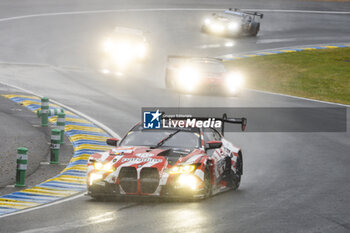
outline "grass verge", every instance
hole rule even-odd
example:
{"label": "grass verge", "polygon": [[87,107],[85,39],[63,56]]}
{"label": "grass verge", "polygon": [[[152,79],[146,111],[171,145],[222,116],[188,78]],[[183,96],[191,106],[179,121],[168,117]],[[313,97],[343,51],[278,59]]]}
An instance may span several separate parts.
{"label": "grass verge", "polygon": [[297,52],[247,58],[226,62],[228,69],[240,70],[246,77],[246,87],[248,88],[273,92],[321,100],[346,104],[350,104],[350,48],[333,48],[335,49],[312,50]]}

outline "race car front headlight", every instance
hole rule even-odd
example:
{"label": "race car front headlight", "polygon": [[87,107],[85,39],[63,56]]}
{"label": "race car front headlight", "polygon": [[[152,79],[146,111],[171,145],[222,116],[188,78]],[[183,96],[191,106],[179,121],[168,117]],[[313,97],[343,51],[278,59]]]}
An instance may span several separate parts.
{"label": "race car front headlight", "polygon": [[105,40],[103,44],[103,48],[106,53],[108,53],[112,51],[114,46],[113,41],[109,38]]}
{"label": "race car front headlight", "polygon": [[188,91],[190,91],[194,89],[197,85],[199,80],[199,73],[195,68],[189,67],[184,67],[180,69],[178,73],[178,83],[184,88]]}
{"label": "race car front headlight", "polygon": [[94,168],[99,171],[113,172],[113,165],[110,163],[104,164],[100,162],[95,162],[94,164]]}
{"label": "race car front headlight", "polygon": [[207,17],[204,21],[205,24],[207,25],[211,24],[211,20],[208,18]]}
{"label": "race car front headlight", "polygon": [[173,174],[190,173],[194,171],[196,169],[196,165],[184,165],[180,166],[175,166],[170,169],[169,173],[172,174]]}
{"label": "race car front headlight", "polygon": [[178,184],[184,187],[191,188],[193,190],[195,190],[198,186],[198,180],[195,176],[186,174],[181,174],[178,179]]}
{"label": "race car front headlight", "polygon": [[89,180],[89,185],[91,185],[96,181],[101,180],[103,177],[103,175],[98,173],[92,173],[91,175],[90,173]]}
{"label": "race car front headlight", "polygon": [[215,23],[211,25],[212,32],[213,31],[217,33],[221,33],[223,32],[225,28],[224,25],[223,25],[219,23]]}
{"label": "race car front headlight", "polygon": [[137,46],[137,50],[136,53],[137,51],[137,56],[140,58],[144,58],[146,56],[147,50],[146,46],[144,44],[140,44]]}
{"label": "race car front headlight", "polygon": [[225,81],[227,86],[230,90],[234,91],[238,89],[243,87],[244,83],[244,79],[242,74],[239,72],[232,72],[226,77]]}
{"label": "race car front headlight", "polygon": [[95,162],[94,164],[94,168],[97,170],[99,170],[103,168],[103,164],[100,162]]}
{"label": "race car front headlight", "polygon": [[239,24],[236,22],[232,22],[228,24],[228,29],[231,31],[237,31],[239,28]]}

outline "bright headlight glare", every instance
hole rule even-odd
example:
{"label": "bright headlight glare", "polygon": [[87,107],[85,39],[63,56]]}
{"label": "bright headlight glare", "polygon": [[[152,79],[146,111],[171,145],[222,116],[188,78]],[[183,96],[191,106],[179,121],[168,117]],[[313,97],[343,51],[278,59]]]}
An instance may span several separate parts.
{"label": "bright headlight glare", "polygon": [[174,167],[170,169],[169,173],[172,174],[189,173],[193,172],[196,168],[196,166],[194,165],[184,165],[182,166],[174,166]]}
{"label": "bright headlight glare", "polygon": [[237,88],[241,88],[244,84],[244,80],[243,75],[239,72],[232,72],[234,73],[230,73],[226,78],[226,83],[229,87],[234,88],[232,87]]}
{"label": "bright headlight glare", "polygon": [[218,32],[219,33],[224,31],[224,26],[222,24],[216,23],[217,24],[212,24],[212,27],[211,27],[213,31]]}
{"label": "bright headlight glare", "polygon": [[101,171],[112,172],[113,170],[113,164],[110,163],[104,164],[100,162],[95,162],[94,164],[94,168],[99,171]]}
{"label": "bright headlight glare", "polygon": [[103,175],[98,173],[92,173],[91,175],[90,173],[89,180],[89,184],[92,185],[95,181],[100,180],[103,178]]}
{"label": "bright headlight glare", "polygon": [[178,75],[178,81],[180,85],[184,88],[189,91],[193,90],[197,85],[199,77],[199,73],[198,72],[195,68],[191,67],[184,67],[180,69]]}
{"label": "bright headlight glare", "polygon": [[233,22],[228,24],[228,29],[232,31],[235,31],[239,29],[239,24],[237,22]]}
{"label": "bright headlight glare", "polygon": [[102,169],[103,168],[103,164],[100,162],[95,162],[94,164],[94,168],[98,170]]}
{"label": "bright headlight glare", "polygon": [[178,180],[178,184],[184,187],[191,188],[193,190],[195,190],[196,189],[198,185],[198,181],[196,177],[192,175],[183,174],[179,176]]}
{"label": "bright headlight glare", "polygon": [[147,49],[145,45],[143,44],[139,44],[137,47],[137,54],[139,58],[144,58],[146,55]]}
{"label": "bright headlight glare", "polygon": [[105,52],[111,52],[109,51],[113,50],[113,43],[111,39],[109,38],[105,40],[103,45]]}
{"label": "bright headlight glare", "polygon": [[120,43],[116,45],[112,55],[116,64],[120,66],[125,66],[128,64],[129,64],[133,57],[133,53],[130,51],[133,51],[133,47],[127,43]]}
{"label": "bright headlight glare", "polygon": [[212,22],[211,21],[209,18],[206,18],[204,21],[205,24],[208,25]]}

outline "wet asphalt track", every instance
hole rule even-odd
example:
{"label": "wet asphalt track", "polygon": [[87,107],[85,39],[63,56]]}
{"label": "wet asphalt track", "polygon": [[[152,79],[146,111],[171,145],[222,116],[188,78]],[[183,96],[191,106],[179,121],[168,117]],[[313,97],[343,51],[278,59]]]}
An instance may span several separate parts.
{"label": "wet asphalt track", "polygon": [[[330,105],[292,98],[246,91],[239,97],[191,96],[179,95],[164,89],[164,62],[167,54],[209,55],[213,56],[287,46],[350,41],[350,15],[290,13],[266,13],[259,38],[234,39],[235,47],[224,48],[225,39],[211,37],[198,33],[198,25],[205,11],[178,11],[118,12],[37,17],[0,22],[2,32],[0,36],[0,61],[13,64],[0,64],[0,81],[16,85],[52,98],[77,109],[103,123],[121,135],[140,119],[141,106],[185,107],[324,107]],[[350,133],[229,133],[226,137],[244,150],[244,175],[241,187],[237,192],[228,192],[200,202],[95,202],[86,197],[29,212],[0,219],[0,232],[28,231],[33,232],[103,232],[310,232],[350,232],[350,186],[349,181],[350,153]],[[116,25],[140,28],[148,31],[152,49],[152,56],[141,74],[136,72],[133,76],[120,78],[104,76],[94,71],[98,59],[95,46],[106,33]],[[158,1],[99,1],[61,1],[61,4],[37,0],[21,4],[10,1],[1,1],[0,18],[54,12],[97,10],[125,8],[226,8],[233,5],[230,1],[222,0],[214,3],[209,1]],[[350,11],[350,3],[327,3],[266,0],[246,3],[237,1],[234,5],[242,8]],[[19,63],[37,63],[32,65]],[[84,2],[84,7],[78,4]]]}

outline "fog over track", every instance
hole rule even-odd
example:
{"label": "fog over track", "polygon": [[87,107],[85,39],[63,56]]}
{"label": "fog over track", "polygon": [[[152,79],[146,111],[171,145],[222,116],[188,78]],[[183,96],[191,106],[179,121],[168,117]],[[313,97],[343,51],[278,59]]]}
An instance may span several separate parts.
{"label": "fog over track", "polygon": [[[350,3],[263,0],[255,1],[197,0],[165,1],[158,0],[136,1],[115,1],[71,0],[57,1],[31,0],[18,2],[9,0],[3,0],[0,4],[0,23],[2,30],[0,37],[0,82],[18,86],[52,98],[97,120],[122,135],[140,119],[141,107],[321,107],[333,105],[284,96],[246,91],[239,97],[181,95],[164,89],[165,58],[169,54],[217,56],[227,54],[309,44],[350,42],[350,14],[269,11],[265,13],[260,33],[257,38],[240,38],[231,40],[200,34],[199,29],[200,22],[208,12],[202,9],[221,9],[231,7],[262,9],[350,12]],[[87,197],[82,197],[45,208],[0,218],[0,232],[57,232],[61,231],[82,232],[289,232],[350,232],[350,198],[349,169],[350,133],[282,133],[226,133],[227,138],[243,149],[244,163],[244,173],[240,190],[231,191],[200,202],[96,202]],[[151,47],[149,59],[140,70],[129,76],[118,77],[101,75],[97,70],[99,60],[98,49],[101,42],[116,25],[142,29],[147,32]],[[224,47],[227,41],[233,42],[234,47]],[[87,12],[91,13],[61,14],[65,12]],[[134,10],[120,11],[120,9],[149,9],[145,10]],[[35,14],[35,17],[22,17]]]}

